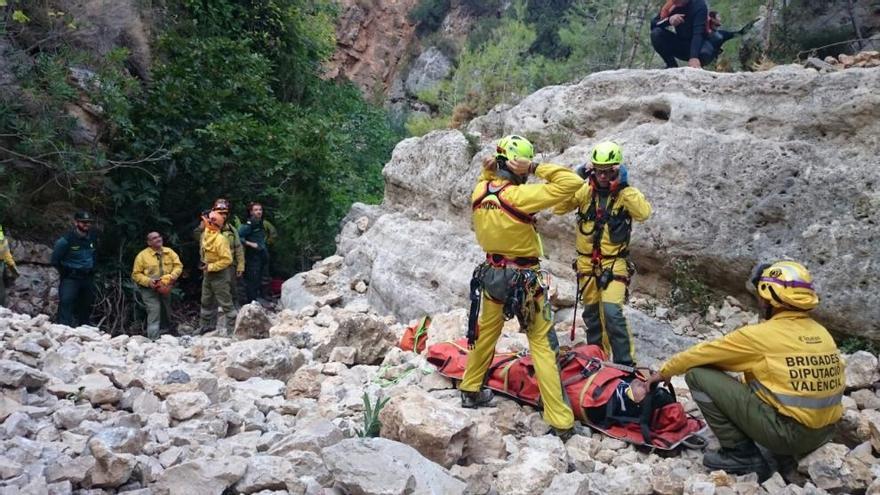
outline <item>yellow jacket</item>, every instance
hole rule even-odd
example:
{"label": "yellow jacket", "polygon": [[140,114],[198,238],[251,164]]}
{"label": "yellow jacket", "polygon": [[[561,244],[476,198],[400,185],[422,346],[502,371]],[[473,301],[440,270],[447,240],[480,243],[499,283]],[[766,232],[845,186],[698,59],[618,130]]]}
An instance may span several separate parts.
{"label": "yellow jacket", "polygon": [[178,256],[172,249],[165,247],[162,248],[162,265],[160,270],[159,258],[156,252],[152,248],[148,247],[139,252],[134,261],[131,277],[136,284],[146,287],[150,287],[153,281],[161,279],[165,284],[169,284],[181,275],[183,266]]}
{"label": "yellow jacket", "polygon": [[7,240],[3,231],[2,226],[0,226],[0,259],[10,268],[16,268],[16,264]]}
{"label": "yellow jacket", "polygon": [[[237,229],[233,227],[229,222],[222,227],[221,232],[228,241],[233,259],[233,264],[236,268],[236,272],[239,274],[243,273],[245,268],[245,262],[244,249],[239,237]],[[201,243],[201,237],[204,230],[204,226],[201,222],[193,231],[194,239]]]}
{"label": "yellow jacket", "polygon": [[833,339],[824,327],[812,319],[805,311],[781,311],[768,320],[755,325],[747,325],[719,339],[699,344],[670,358],[661,367],[660,374],[666,378],[684,373],[691,368],[709,365],[725,371],[744,372],[744,380],[761,399],[772,406],[781,414],[791,417],[809,428],[819,428],[835,423],[842,415],[841,399],[845,384],[843,360]]}
{"label": "yellow jacket", "polygon": [[201,248],[200,252],[202,262],[207,263],[207,272],[216,272],[221,271],[232,265],[232,253],[227,239],[222,233],[212,229],[205,229],[201,237]]}
{"label": "yellow jacket", "polygon": [[[641,191],[634,187],[628,186],[619,192],[609,213],[613,217],[617,215],[623,210],[635,221],[642,222],[648,219],[652,213],[652,208]],[[582,222],[579,217],[576,232],[576,249],[578,253],[578,272],[590,272],[592,267],[591,258],[593,247],[593,241],[592,234],[595,222],[591,220]],[[610,222],[606,222],[601,237],[600,247],[603,258],[602,265],[606,267],[614,264],[615,272],[626,273],[626,263],[615,262],[615,257],[620,254],[624,254],[628,246],[626,241],[616,243],[611,240],[610,229]],[[566,214],[577,208],[580,213],[586,213],[590,207],[593,200],[593,188],[589,182],[585,182],[575,194],[558,205],[552,210],[556,214]],[[604,207],[608,199],[607,195],[605,198],[598,198],[600,205]]]}
{"label": "yellow jacket", "polygon": [[543,184],[531,184],[515,185],[492,172],[484,169],[479,178],[471,198],[473,203],[479,200],[486,192],[488,188],[504,188],[497,196],[489,195],[473,206],[473,226],[479,244],[485,252],[502,255],[510,258],[525,257],[539,257],[544,254],[539,235],[532,224],[516,218],[500,207],[502,201],[524,213],[531,214],[553,206],[574,194],[583,182],[578,175],[566,167],[547,163],[540,163],[535,170],[536,176],[548,182]]}

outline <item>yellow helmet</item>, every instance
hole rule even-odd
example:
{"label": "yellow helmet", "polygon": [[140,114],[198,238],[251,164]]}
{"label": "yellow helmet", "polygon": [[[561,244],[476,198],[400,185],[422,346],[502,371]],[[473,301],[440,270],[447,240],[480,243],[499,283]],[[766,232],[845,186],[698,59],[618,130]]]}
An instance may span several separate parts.
{"label": "yellow helmet", "polygon": [[526,139],[517,135],[510,135],[502,138],[498,143],[496,150],[496,158],[503,158],[507,160],[515,160],[519,158],[524,158],[528,160],[532,160],[534,156],[534,146]]}
{"label": "yellow helmet", "polygon": [[594,147],[591,153],[591,162],[595,167],[604,168],[615,166],[621,164],[623,160],[622,148],[617,143],[610,141],[606,141],[598,144]]}
{"label": "yellow helmet", "polygon": [[778,308],[787,308],[803,310],[811,310],[819,304],[819,297],[813,285],[812,277],[806,268],[799,263],[791,261],[780,261],[770,264],[759,264],[753,270],[748,287],[753,294],[766,301],[772,306]]}

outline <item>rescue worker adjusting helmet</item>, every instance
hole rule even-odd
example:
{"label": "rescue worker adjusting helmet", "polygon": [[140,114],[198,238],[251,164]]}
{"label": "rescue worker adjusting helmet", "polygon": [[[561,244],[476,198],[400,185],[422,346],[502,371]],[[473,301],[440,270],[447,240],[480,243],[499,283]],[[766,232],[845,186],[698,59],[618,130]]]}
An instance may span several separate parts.
{"label": "rescue worker adjusting helmet", "polygon": [[610,141],[606,141],[598,144],[594,147],[591,153],[591,162],[594,168],[608,168],[618,166],[622,163],[623,159],[622,149],[617,143]]}
{"label": "rescue worker adjusting helmet", "polygon": [[810,310],[818,306],[819,298],[812,282],[812,277],[806,268],[799,263],[791,261],[782,261],[769,264],[759,264],[753,270],[746,289],[775,308],[786,308],[802,310]]}
{"label": "rescue worker adjusting helmet", "polygon": [[511,161],[519,158],[523,158],[528,160],[532,160],[534,156],[534,146],[526,139],[517,135],[510,135],[502,138],[498,143],[496,150],[496,159],[502,159],[505,161]]}
{"label": "rescue worker adjusting helmet", "polygon": [[225,222],[225,218],[221,212],[214,210],[212,210],[202,217],[206,228],[218,230],[222,228]]}

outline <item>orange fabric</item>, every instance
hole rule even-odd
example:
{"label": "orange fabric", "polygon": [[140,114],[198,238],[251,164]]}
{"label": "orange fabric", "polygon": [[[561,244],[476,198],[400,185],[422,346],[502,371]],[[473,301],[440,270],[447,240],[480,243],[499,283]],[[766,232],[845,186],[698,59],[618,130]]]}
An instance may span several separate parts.
{"label": "orange fabric", "polygon": [[[668,18],[671,14],[674,7],[674,0],[667,0],[660,10],[659,19],[664,19]],[[707,16],[707,21],[705,27],[705,34],[711,34],[714,30],[714,24],[712,23],[718,22]]]}
{"label": "orange fabric", "polygon": [[408,351],[413,351],[420,355],[425,350],[428,337],[428,329],[431,323],[431,316],[426,316],[420,320],[417,324],[407,327],[399,343],[399,347],[403,350]]}
{"label": "orange fabric", "polygon": [[661,7],[659,16],[661,20],[662,19],[668,18],[671,13],[672,9],[674,8],[674,4],[673,0],[667,0],[663,6]]}

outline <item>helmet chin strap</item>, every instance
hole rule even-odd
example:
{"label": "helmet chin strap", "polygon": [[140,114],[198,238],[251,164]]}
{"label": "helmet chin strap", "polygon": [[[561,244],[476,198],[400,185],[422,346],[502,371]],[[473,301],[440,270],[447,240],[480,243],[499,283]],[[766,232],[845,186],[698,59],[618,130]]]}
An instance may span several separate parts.
{"label": "helmet chin strap", "polygon": [[497,175],[517,185],[525,184],[527,177],[520,176],[510,171],[504,163],[499,163],[499,167],[497,171]]}

